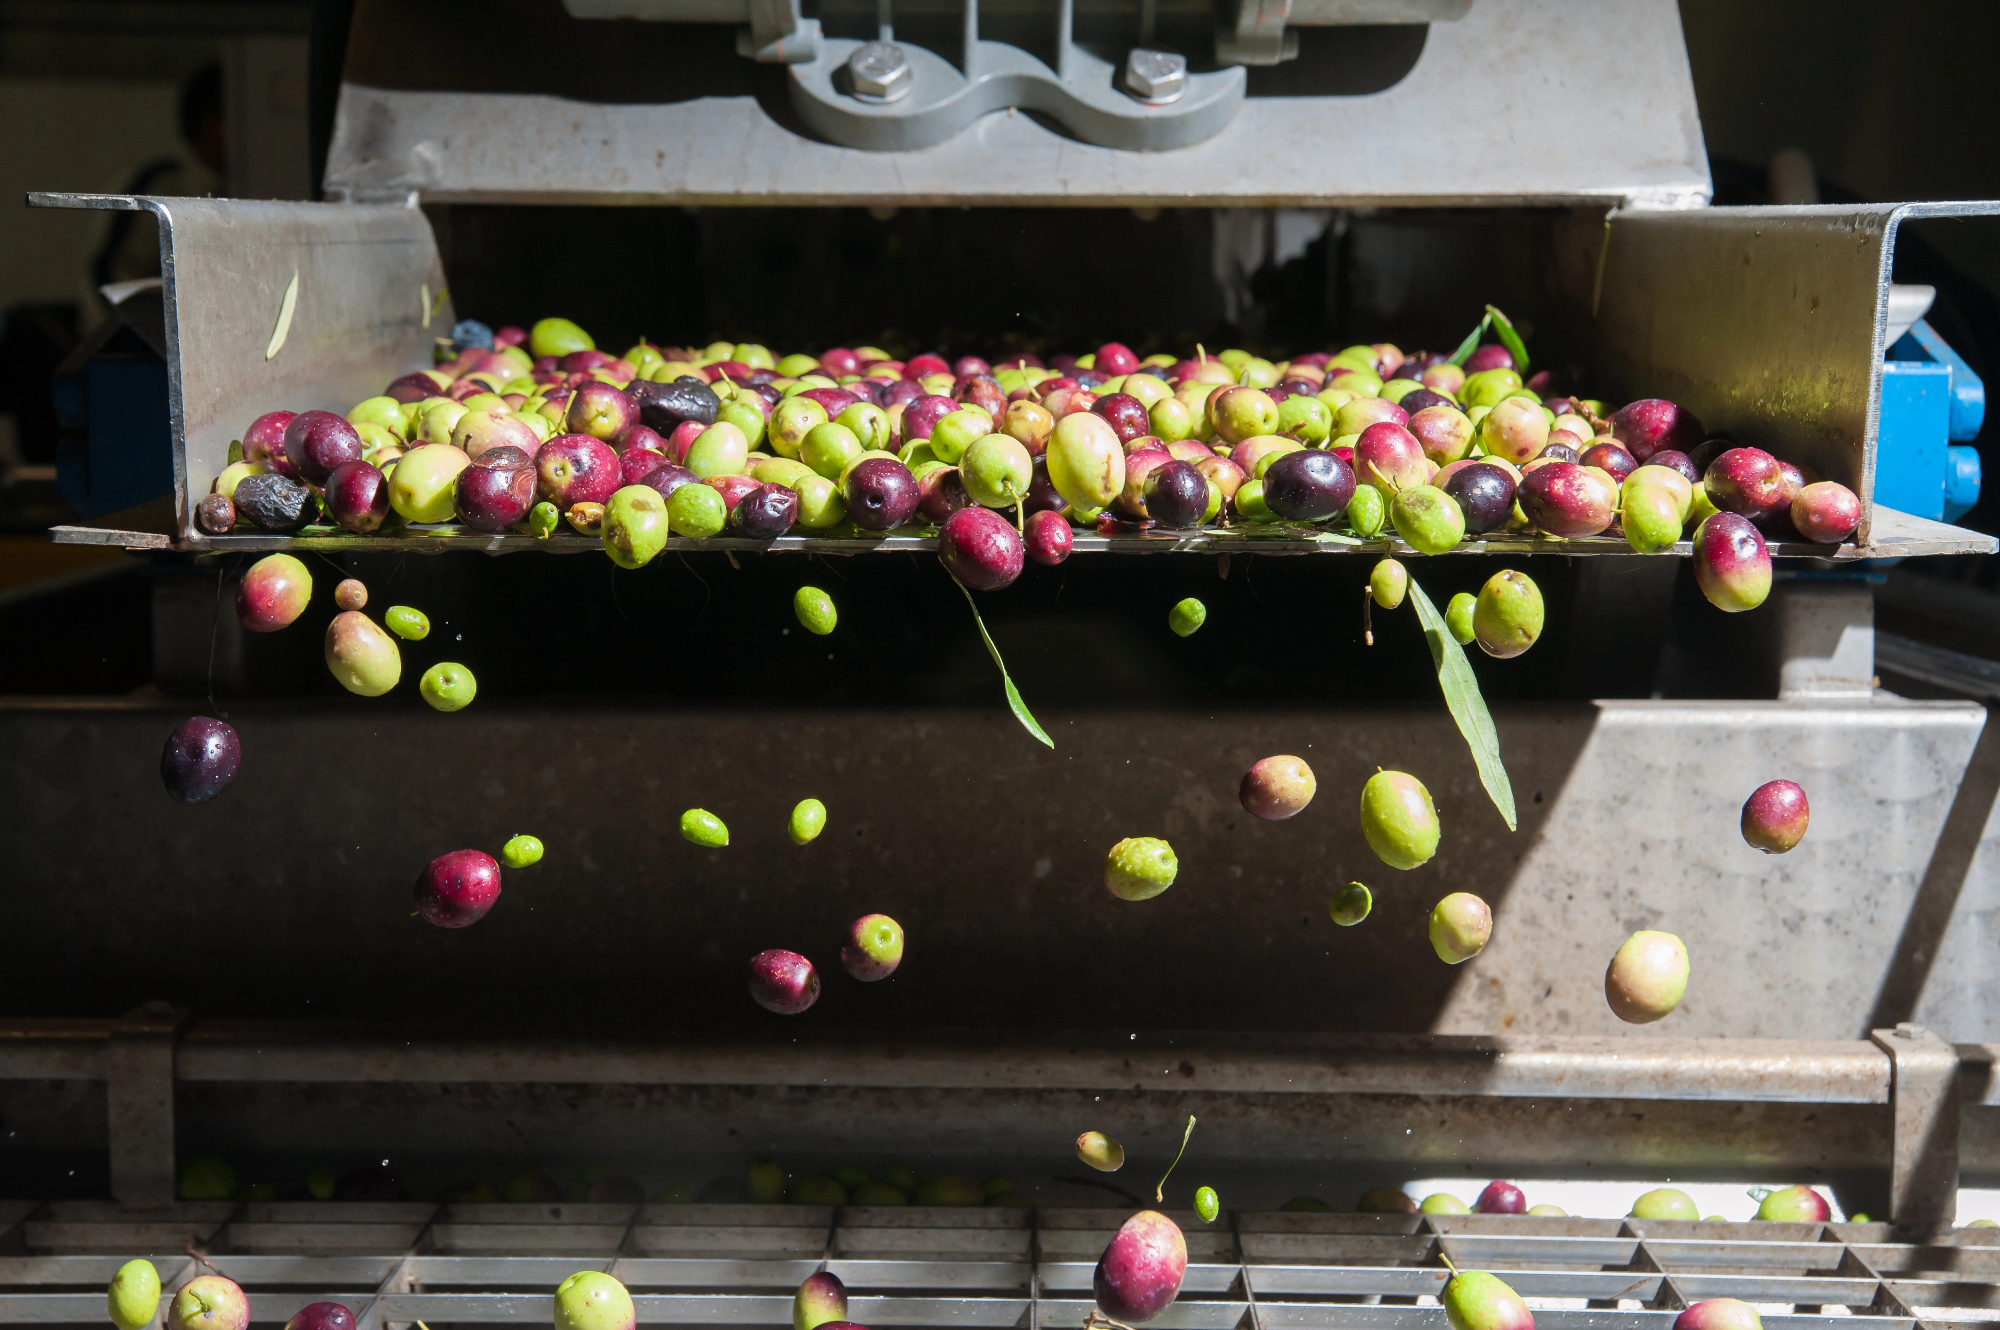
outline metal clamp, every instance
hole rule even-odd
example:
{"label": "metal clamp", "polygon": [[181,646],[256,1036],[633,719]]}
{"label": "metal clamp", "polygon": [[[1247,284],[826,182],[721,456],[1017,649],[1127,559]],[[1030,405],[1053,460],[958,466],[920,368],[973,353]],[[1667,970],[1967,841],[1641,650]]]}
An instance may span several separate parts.
{"label": "metal clamp", "polygon": [[1891,1030],[1871,1030],[1868,1038],[1890,1056],[1892,1067],[1891,1101],[1894,1127],[1890,1187],[1890,1215],[1892,1222],[1922,1238],[1953,1227],[1957,1212],[1960,1059],[1953,1045],[1919,1024],[1904,1021]]}

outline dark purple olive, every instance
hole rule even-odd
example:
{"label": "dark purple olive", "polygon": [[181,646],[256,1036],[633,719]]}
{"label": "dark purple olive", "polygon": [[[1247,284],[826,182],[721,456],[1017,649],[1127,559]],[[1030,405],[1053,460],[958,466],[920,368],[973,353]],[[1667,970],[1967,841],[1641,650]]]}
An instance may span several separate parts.
{"label": "dark purple olive", "polygon": [[1171,528],[1185,528],[1198,525],[1205,515],[1208,498],[1208,482],[1192,465],[1179,461],[1169,461],[1154,468],[1145,475],[1143,487],[1146,514],[1161,526]]}
{"label": "dark purple olive", "polygon": [[797,519],[799,505],[797,493],[788,487],[773,483],[759,484],[739,500],[732,514],[732,524],[740,535],[754,539],[774,539],[785,534]]}
{"label": "dark purple olive", "polygon": [[668,384],[642,380],[629,384],[627,395],[638,405],[641,422],[662,435],[670,435],[675,427],[685,421],[695,421],[704,426],[713,424],[720,406],[719,398],[704,380],[684,375]]}
{"label": "dark purple olive", "polygon": [[364,450],[358,433],[344,417],[330,411],[313,410],[300,413],[287,425],[283,438],[284,452],[295,473],[312,484],[323,484],[334,469],[347,462],[360,459]]}
{"label": "dark purple olive", "polygon": [[906,522],[917,512],[922,496],[917,482],[907,466],[891,457],[869,458],[851,467],[842,482],[842,495],[849,516],[856,526],[866,530],[887,531]]}
{"label": "dark purple olive", "polygon": [[[368,461],[354,460],[337,467],[325,480],[324,503],[328,515],[342,527],[358,534],[373,532],[382,525],[388,514],[388,482],[382,472]],[[517,449],[504,449],[522,456]]]}
{"label": "dark purple olive", "polygon": [[272,473],[248,476],[238,484],[234,498],[238,513],[263,530],[284,533],[296,532],[313,521],[319,510],[318,501],[309,486],[281,475]]}
{"label": "dark purple olive", "polygon": [[1594,466],[1609,473],[1622,484],[1623,480],[1639,467],[1639,463],[1627,450],[1615,443],[1599,443],[1585,449],[1579,459],[1583,465]]}
{"label": "dark purple olive", "polygon": [[1723,453],[1737,446],[1732,438],[1719,435],[1707,439],[1687,454],[1692,464],[1700,475],[1705,476],[1708,467]]}
{"label": "dark purple olive", "polygon": [[941,527],[938,541],[940,561],[961,584],[973,590],[1001,589],[1016,580],[1022,570],[1025,552],[1022,538],[1012,525],[993,510],[975,506],[954,511]]}
{"label": "dark purple olive", "polygon": [[197,506],[196,517],[197,525],[208,535],[223,535],[233,528],[236,520],[236,511],[233,499],[228,495],[218,493],[205,496]]}
{"label": "dark purple olive", "polygon": [[1689,455],[1676,450],[1666,449],[1654,453],[1648,460],[1648,465],[1661,466],[1673,470],[1693,484],[1702,480],[1702,473],[1695,465]]}
{"label": "dark purple olive", "polygon": [[1026,521],[1023,535],[1026,556],[1043,565],[1054,566],[1063,563],[1072,551],[1073,539],[1069,524],[1061,515],[1053,510],[1044,510],[1031,514]]}
{"label": "dark purple olive", "polygon": [[1427,388],[1416,388],[1406,393],[1395,403],[1413,418],[1421,410],[1436,406],[1444,406],[1463,411],[1462,407],[1450,397]]}
{"label": "dark purple olive", "polygon": [[1030,515],[1038,512],[1060,510],[1066,502],[1055,489],[1048,475],[1046,455],[1033,458],[1031,483],[1023,501],[1024,513]]}
{"label": "dark purple olive", "polygon": [[532,460],[525,451],[511,445],[489,449],[458,472],[455,482],[454,509],[460,523],[483,533],[498,533],[522,521],[536,500],[537,476]]}
{"label": "dark purple olive", "polygon": [[886,411],[892,406],[911,402],[926,395],[924,388],[918,381],[909,379],[900,379],[888,383],[880,389],[876,404]]}
{"label": "dark purple olive", "polygon": [[161,777],[169,795],[184,806],[204,803],[224,791],[234,779],[240,763],[240,739],[232,727],[219,719],[197,716],[185,721],[168,739],[161,757]]}
{"label": "dark purple olive", "polygon": [[1289,521],[1317,521],[1337,515],[1345,510],[1354,493],[1355,484],[1352,468],[1336,454],[1328,450],[1309,449],[1285,454],[1267,468],[1264,475],[1264,502],[1272,512]]}
{"label": "dark purple olive", "polygon": [[925,519],[931,523],[941,525],[956,511],[973,505],[957,467],[941,466],[929,468],[918,480],[919,509]]}
{"label": "dark purple olive", "polygon": [[1460,505],[1467,534],[1482,534],[1496,529],[1505,524],[1511,515],[1515,497],[1515,481],[1504,468],[1488,463],[1476,463],[1461,468],[1448,477],[1443,490]]}
{"label": "dark purple olive", "polygon": [[1550,442],[1531,460],[1549,460],[1580,464],[1582,455],[1575,449],[1564,443]]}
{"label": "dark purple olive", "polygon": [[337,1302],[318,1302],[307,1305],[296,1312],[286,1324],[285,1330],[355,1330],[356,1324],[355,1317],[349,1308]]}
{"label": "dark purple olive", "polygon": [[686,467],[667,462],[646,472],[638,483],[654,489],[664,497],[671,497],[675,490],[686,484],[699,483],[700,477]]}

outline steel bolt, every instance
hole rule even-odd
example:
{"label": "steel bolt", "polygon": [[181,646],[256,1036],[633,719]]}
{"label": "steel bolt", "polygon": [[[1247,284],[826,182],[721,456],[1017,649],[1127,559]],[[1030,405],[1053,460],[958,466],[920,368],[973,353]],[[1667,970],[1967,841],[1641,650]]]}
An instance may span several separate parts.
{"label": "steel bolt", "polygon": [[914,81],[913,71],[905,54],[899,46],[891,42],[871,41],[856,48],[848,59],[847,66],[856,95],[887,102],[897,100],[909,93]]}
{"label": "steel bolt", "polygon": [[1156,103],[1170,102],[1180,97],[1186,89],[1187,62],[1185,57],[1176,53],[1135,48],[1129,53],[1125,73],[1125,85],[1128,91],[1143,100]]}

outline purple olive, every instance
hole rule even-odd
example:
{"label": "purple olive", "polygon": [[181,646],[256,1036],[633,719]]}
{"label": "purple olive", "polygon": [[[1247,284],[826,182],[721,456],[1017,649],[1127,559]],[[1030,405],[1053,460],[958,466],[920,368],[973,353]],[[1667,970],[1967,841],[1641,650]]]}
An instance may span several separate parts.
{"label": "purple olive", "polygon": [[1442,406],[1463,411],[1458,403],[1450,397],[1427,388],[1416,388],[1406,393],[1395,403],[1413,418],[1420,411],[1433,407]]}
{"label": "purple olive", "polygon": [[903,443],[929,439],[937,422],[952,412],[960,409],[959,404],[947,396],[928,395],[913,399],[906,407],[901,418],[900,437]]}
{"label": "purple olive", "polygon": [[1643,399],[1628,404],[1613,414],[1611,422],[1613,435],[1642,464],[1650,462],[1654,453],[1663,450],[1685,450],[1703,438],[1701,423],[1692,413],[1665,399]]}
{"label": "purple olive", "polygon": [[241,759],[240,740],[232,727],[219,719],[197,716],[182,723],[168,739],[161,757],[161,778],[169,795],[184,806],[204,803],[223,792],[235,778]]}
{"label": "purple olive", "polygon": [[338,1302],[316,1302],[308,1305],[295,1312],[285,1326],[285,1330],[355,1330],[356,1320],[351,1310]]}
{"label": "purple olive", "polygon": [[1702,521],[1691,542],[1694,571],[1698,586],[1713,605],[1727,612],[1740,612],[1756,608],[1768,595],[1771,582],[1771,561],[1764,539],[1748,519],[1734,513],[1716,512]]}
{"label": "purple olive", "polygon": [[668,462],[649,471],[637,482],[657,491],[664,497],[669,497],[682,486],[691,483],[700,483],[700,479],[694,472],[683,466]]}
{"label": "purple olive", "polygon": [[454,511],[459,521],[474,530],[487,533],[498,533],[522,521],[536,500],[537,478],[532,459],[522,450],[510,445],[487,450],[458,472],[454,482]]}
{"label": "purple olive", "polygon": [[1345,511],[1354,493],[1355,483],[1353,470],[1336,454],[1328,450],[1309,449],[1282,455],[1264,471],[1264,502],[1272,512],[1289,521],[1309,522],[1331,517]]}
{"label": "purple olive", "polygon": [[952,513],[940,529],[938,541],[940,561],[961,584],[973,590],[996,590],[1012,584],[1023,568],[1024,547],[1021,535],[994,510],[973,506]]}
{"label": "purple olive", "polygon": [[[1578,460],[1584,465],[1596,467],[1608,473],[1621,484],[1640,465],[1627,450],[1618,444],[1606,442],[1593,445],[1585,449]],[[1546,447],[1543,455],[1548,455]]]}
{"label": "purple olive", "polygon": [[667,462],[663,449],[658,451],[647,447],[629,446],[619,452],[622,487],[641,483],[648,473]]}
{"label": "purple olive", "polygon": [[313,484],[322,485],[334,469],[347,462],[361,459],[364,450],[358,433],[344,417],[329,411],[311,410],[294,417],[284,430],[283,445],[286,458],[295,474]]}
{"label": "purple olive", "polygon": [[910,403],[927,395],[921,384],[914,380],[900,379],[882,386],[879,397],[875,404],[885,411],[896,405]]}
{"label": "purple olive", "polygon": [[1471,534],[1482,534],[1498,529],[1507,523],[1512,514],[1516,489],[1514,478],[1502,467],[1489,463],[1475,463],[1453,472],[1442,487],[1459,505],[1463,513],[1466,531]]}
{"label": "purple olive", "polygon": [[759,953],[751,959],[749,970],[749,990],[754,1000],[762,1007],[777,1014],[790,1015],[800,1014],[812,1006],[820,992],[820,980],[810,961],[798,953],[781,949],[771,949]]}
{"label": "purple olive", "polygon": [[343,528],[359,534],[373,532],[382,525],[389,511],[388,483],[382,472],[371,463],[359,459],[346,462],[335,468],[325,479],[324,500],[328,514]]}
{"label": "purple olive", "polygon": [[954,512],[974,505],[956,466],[936,466],[926,470],[918,480],[919,497],[919,509],[926,520],[934,524],[942,525]]}
{"label": "purple olive", "polygon": [[1147,472],[1143,484],[1144,502],[1147,515],[1164,528],[1185,528],[1199,525],[1206,512],[1209,494],[1208,482],[1194,467],[1185,462],[1171,460]]}
{"label": "purple olive", "polygon": [[1558,461],[1541,465],[1524,475],[1516,495],[1525,515],[1539,529],[1557,537],[1574,538],[1597,535],[1607,529],[1613,521],[1620,488],[1606,473],[1574,463]]}
{"label": "purple olive", "polygon": [[774,539],[785,534],[798,518],[799,502],[796,491],[775,483],[758,484],[735,504],[731,520],[740,535],[753,539]]}
{"label": "purple olive", "polygon": [[1046,455],[1034,457],[1032,468],[1031,483],[1022,503],[1024,513],[1031,515],[1043,511],[1058,511],[1064,507],[1066,502],[1054,487],[1048,473]]}
{"label": "purple olive", "polygon": [[1692,485],[1702,480],[1702,473],[1687,454],[1674,449],[1663,449],[1654,453],[1646,464],[1666,467],[1678,473]]}
{"label": "purple olive", "polygon": [[1496,343],[1481,345],[1472,352],[1463,364],[1464,373],[1470,374],[1493,369],[1511,369],[1516,366],[1512,355],[1504,346]]}
{"label": "purple olive", "polygon": [[1150,418],[1146,407],[1135,397],[1121,392],[1108,394],[1096,401],[1090,409],[1110,424],[1122,444],[1151,434]]}
{"label": "purple olive", "polygon": [[569,401],[565,421],[565,431],[608,441],[615,439],[638,420],[638,410],[632,398],[612,384],[597,380],[591,380],[578,386]]}
{"label": "purple olive", "polygon": [[1788,505],[1794,493],[1778,459],[1762,449],[1739,447],[1722,452],[1708,466],[1704,474],[1704,484],[1710,500],[1718,510],[1752,518]]}
{"label": "purple olive", "polygon": [[1031,514],[1026,521],[1024,531],[1025,555],[1038,563],[1048,566],[1060,565],[1072,552],[1073,538],[1069,523],[1055,510],[1043,510]]}
{"label": "purple olive", "polygon": [[914,476],[902,462],[891,458],[877,457],[859,462],[848,470],[842,482],[842,495],[849,516],[857,526],[865,530],[886,531],[905,523],[915,514],[923,496]]}
{"label": "purple olive", "polygon": [[1580,465],[1582,459],[1581,454],[1574,448],[1567,444],[1550,442],[1531,460],[1543,462],[1557,461]]}
{"label": "purple olive", "polygon": [[1810,816],[1809,803],[1803,789],[1792,781],[1779,779],[1768,782],[1754,790],[1743,806],[1741,816],[1741,832],[1746,843],[1767,853],[1786,853],[1796,846],[1807,832]]}

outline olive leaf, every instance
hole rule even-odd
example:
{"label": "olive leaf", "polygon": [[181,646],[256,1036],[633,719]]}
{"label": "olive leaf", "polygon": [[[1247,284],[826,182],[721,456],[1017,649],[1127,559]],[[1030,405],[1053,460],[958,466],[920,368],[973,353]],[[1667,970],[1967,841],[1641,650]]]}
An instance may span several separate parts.
{"label": "olive leaf", "polygon": [[1499,752],[1497,732],[1474,675],[1458,641],[1451,635],[1443,618],[1413,578],[1408,589],[1433,657],[1445,701],[1471,752],[1483,785],[1510,831],[1517,830],[1516,804],[1510,781]]}
{"label": "olive leaf", "polygon": [[976,625],[988,651],[1001,674],[1007,701],[1014,716],[1034,737],[1051,749],[1056,746],[1030,712],[1009,675],[1003,660],[980,615],[969,591],[962,583],[958,583],[972,610]]}
{"label": "olive leaf", "polygon": [[299,273],[295,269],[283,294],[273,330],[265,352],[265,360],[270,361],[282,349],[288,337],[296,306],[300,282]]}
{"label": "olive leaf", "polygon": [[1511,322],[1497,307],[1489,304],[1486,308],[1488,315],[1502,343],[1514,359],[1516,371],[1525,379],[1529,372],[1529,358],[1524,344]]}
{"label": "olive leaf", "polygon": [[1450,364],[1462,366],[1477,348],[1483,335],[1492,322],[1491,306],[1487,306],[1489,311],[1475,328],[1461,343],[1448,360]]}

